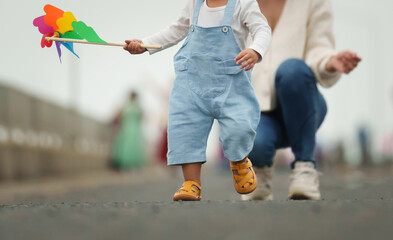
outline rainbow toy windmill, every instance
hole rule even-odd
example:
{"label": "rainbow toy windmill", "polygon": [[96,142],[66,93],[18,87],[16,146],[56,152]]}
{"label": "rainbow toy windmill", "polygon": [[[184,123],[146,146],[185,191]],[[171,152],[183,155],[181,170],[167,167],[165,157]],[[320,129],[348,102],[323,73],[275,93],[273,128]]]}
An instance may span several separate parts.
{"label": "rainbow toy windmill", "polygon": [[[97,34],[92,27],[87,26],[83,21],[77,21],[72,12],[66,12],[47,3],[44,7],[45,15],[38,17],[33,20],[33,25],[37,27],[40,33],[43,34],[41,41],[41,48],[51,47],[54,40],[60,61],[60,63],[62,54],[60,46],[62,45],[71,52],[78,58],[80,57],[74,52],[73,43],[93,44],[111,46],[125,46],[121,43],[109,43],[101,39]],[[161,46],[140,45],[145,48],[161,48]]]}

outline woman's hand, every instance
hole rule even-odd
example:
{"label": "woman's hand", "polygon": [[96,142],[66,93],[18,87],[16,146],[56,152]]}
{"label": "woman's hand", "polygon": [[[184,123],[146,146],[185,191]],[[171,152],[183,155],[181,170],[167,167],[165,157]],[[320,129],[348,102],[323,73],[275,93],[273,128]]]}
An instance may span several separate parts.
{"label": "woman's hand", "polygon": [[242,64],[240,67],[240,68],[246,70],[244,71],[248,71],[251,70],[261,57],[259,53],[258,53],[254,50],[250,48],[247,48],[239,53],[237,57],[235,59],[237,65]]}
{"label": "woman's hand", "polygon": [[332,72],[337,71],[348,74],[349,73],[354,69],[356,68],[361,59],[357,54],[351,51],[347,50],[339,53],[331,58],[330,58],[325,67],[328,72]]}
{"label": "woman's hand", "polygon": [[140,54],[144,53],[148,49],[140,47],[142,46],[140,45],[144,43],[140,40],[136,39],[131,39],[133,40],[125,40],[125,46],[124,44],[123,49],[129,52],[131,53],[129,54]]}

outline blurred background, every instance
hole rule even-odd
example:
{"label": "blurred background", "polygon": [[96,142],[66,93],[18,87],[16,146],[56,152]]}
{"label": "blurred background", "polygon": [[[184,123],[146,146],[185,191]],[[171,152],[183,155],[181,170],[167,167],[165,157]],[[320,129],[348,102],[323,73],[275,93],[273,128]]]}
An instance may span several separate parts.
{"label": "blurred background", "polygon": [[[169,92],[174,75],[173,57],[180,45],[151,56],[147,54],[132,56],[119,47],[109,47],[74,44],[74,48],[80,59],[65,50],[60,64],[55,47],[42,49],[40,45],[41,35],[32,23],[33,19],[44,14],[43,6],[48,3],[73,13],[77,19],[83,21],[94,28],[101,38],[109,42],[122,42],[126,39],[145,37],[158,31],[172,23],[176,19],[184,5],[184,0],[171,0],[161,1],[149,0],[75,1],[17,1],[8,1],[0,10],[2,36],[0,50],[0,182],[89,173],[95,171],[145,169],[165,169],[167,109]],[[332,89],[320,89],[328,102],[328,115],[318,134],[316,155],[321,167],[334,169],[338,166],[350,168],[365,168],[390,166],[393,162],[393,77],[390,73],[391,65],[393,33],[388,26],[393,22],[393,2],[389,0],[368,1],[364,0],[332,0],[335,21],[334,30],[336,36],[337,50],[352,49],[363,59],[358,68],[348,76],[344,76]],[[218,166],[222,163],[217,125],[209,138],[208,157],[208,166]],[[277,155],[277,166],[286,168],[292,159],[290,150],[282,150]]]}

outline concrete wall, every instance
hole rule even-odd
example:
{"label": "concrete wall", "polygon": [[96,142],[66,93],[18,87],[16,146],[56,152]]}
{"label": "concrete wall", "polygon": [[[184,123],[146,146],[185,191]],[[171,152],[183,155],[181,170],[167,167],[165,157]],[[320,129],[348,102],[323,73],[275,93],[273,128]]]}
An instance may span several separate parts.
{"label": "concrete wall", "polygon": [[0,180],[35,178],[51,175],[68,174],[84,171],[90,171],[104,168],[108,166],[110,139],[110,129],[105,125],[69,110],[30,96],[19,91],[0,85]]}

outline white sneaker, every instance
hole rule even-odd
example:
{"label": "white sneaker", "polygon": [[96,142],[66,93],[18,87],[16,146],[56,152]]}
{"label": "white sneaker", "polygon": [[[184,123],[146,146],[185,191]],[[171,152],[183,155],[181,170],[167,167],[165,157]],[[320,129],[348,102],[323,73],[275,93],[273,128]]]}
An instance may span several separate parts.
{"label": "white sneaker", "polygon": [[319,174],[315,168],[313,162],[296,162],[290,178],[289,193],[288,198],[294,200],[321,200],[321,195],[319,189]]}
{"label": "white sneaker", "polygon": [[273,200],[272,187],[271,187],[273,167],[265,167],[261,168],[253,167],[258,180],[258,184],[257,187],[252,193],[248,194],[242,194],[241,196],[241,200],[245,201],[254,200]]}

